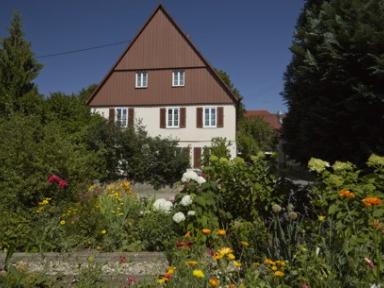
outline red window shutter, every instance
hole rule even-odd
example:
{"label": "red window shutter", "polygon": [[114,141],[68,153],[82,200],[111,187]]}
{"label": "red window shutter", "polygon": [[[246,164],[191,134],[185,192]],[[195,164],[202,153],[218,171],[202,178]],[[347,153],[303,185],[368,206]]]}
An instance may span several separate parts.
{"label": "red window shutter", "polygon": [[160,108],[160,128],[165,128],[166,126],[166,109],[164,108]]}
{"label": "red window shutter", "polygon": [[186,108],[182,107],[184,108],[180,108],[180,128],[185,128],[186,126]]}
{"label": "red window shutter", "polygon": [[224,111],[223,107],[218,107],[217,110],[218,115],[216,116],[218,117],[217,120],[217,126],[218,128],[222,128],[224,125]]}
{"label": "red window shutter", "polygon": [[115,110],[114,108],[110,108],[109,111],[109,122],[113,123],[115,119]]}
{"label": "red window shutter", "polygon": [[201,166],[201,147],[194,147],[193,152],[194,156],[193,154],[194,161],[193,166],[195,168],[200,168]]}
{"label": "red window shutter", "polygon": [[129,108],[128,111],[128,126],[129,128],[133,128],[134,126],[134,108]]}
{"label": "red window shutter", "polygon": [[196,110],[196,127],[198,128],[202,128],[203,124],[203,109],[202,107],[198,107]]}

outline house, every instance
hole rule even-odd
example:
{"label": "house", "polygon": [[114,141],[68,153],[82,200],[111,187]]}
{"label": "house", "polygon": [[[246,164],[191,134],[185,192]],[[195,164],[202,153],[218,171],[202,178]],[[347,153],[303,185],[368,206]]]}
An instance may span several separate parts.
{"label": "house", "polygon": [[264,110],[247,110],[244,114],[245,118],[250,119],[259,118],[261,119],[269,125],[272,129],[280,131],[282,124],[283,114],[278,113],[274,114],[268,111]]}
{"label": "house", "polygon": [[231,142],[230,153],[232,157],[236,157],[236,113],[238,100],[196,48],[189,38],[179,27],[162,6],[161,4],[155,11],[98,86],[87,102],[92,112],[97,113],[110,120],[116,122],[123,127],[134,127],[136,123],[141,123],[150,136],[170,137],[179,140],[180,147],[189,149],[191,166],[196,168],[200,167],[201,156],[203,148],[211,146],[211,139],[215,137],[225,137]]}

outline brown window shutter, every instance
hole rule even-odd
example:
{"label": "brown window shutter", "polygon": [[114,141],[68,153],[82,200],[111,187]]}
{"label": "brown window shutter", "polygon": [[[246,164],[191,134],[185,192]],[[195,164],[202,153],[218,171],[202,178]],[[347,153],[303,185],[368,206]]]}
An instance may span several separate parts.
{"label": "brown window shutter", "polygon": [[115,119],[115,110],[114,108],[110,108],[109,111],[109,122],[113,123]]}
{"label": "brown window shutter", "polygon": [[180,108],[180,128],[185,128],[186,126],[186,108],[184,107],[182,108]]}
{"label": "brown window shutter", "polygon": [[218,115],[217,122],[217,126],[218,128],[222,128],[224,125],[224,112],[223,107],[218,107],[217,110]]}
{"label": "brown window shutter", "polygon": [[160,111],[160,128],[165,128],[166,126],[166,110],[165,108],[161,108]]}
{"label": "brown window shutter", "polygon": [[201,166],[201,147],[194,147],[193,152],[194,156],[193,154],[194,163],[193,167],[196,168],[200,168]]}
{"label": "brown window shutter", "polygon": [[129,128],[133,128],[134,126],[134,108],[129,108],[128,111],[128,126]]}
{"label": "brown window shutter", "polygon": [[203,109],[202,107],[198,107],[196,110],[196,127],[198,128],[202,128],[203,124]]}

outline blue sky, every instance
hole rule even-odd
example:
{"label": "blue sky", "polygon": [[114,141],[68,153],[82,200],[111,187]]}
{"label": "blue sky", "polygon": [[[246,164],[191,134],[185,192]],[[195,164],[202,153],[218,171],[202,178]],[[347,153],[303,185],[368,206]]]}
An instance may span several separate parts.
{"label": "blue sky", "polygon": [[304,4],[304,0],[195,0],[191,1],[177,0],[94,0],[90,1],[70,0],[63,1],[53,0],[2,0],[0,12],[0,37],[6,35],[12,13],[14,10],[21,11],[26,38],[32,42],[32,48],[37,56],[123,41],[127,41],[127,44],[62,56],[38,59],[45,66],[36,81],[41,92],[48,96],[50,92],[61,91],[68,93],[76,92],[90,84],[99,82],[151,14],[158,4],[162,3],[175,20],[212,65],[228,72],[232,80],[243,96],[246,109],[266,109],[274,112],[286,109],[280,94],[283,88],[283,73],[291,58],[289,49],[297,18]]}

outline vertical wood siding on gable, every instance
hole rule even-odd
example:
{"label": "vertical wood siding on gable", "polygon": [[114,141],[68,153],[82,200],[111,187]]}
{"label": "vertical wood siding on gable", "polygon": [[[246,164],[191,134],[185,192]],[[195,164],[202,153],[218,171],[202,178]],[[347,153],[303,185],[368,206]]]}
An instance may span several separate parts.
{"label": "vertical wood siding on gable", "polygon": [[148,25],[145,28],[124,56],[115,69],[140,69],[188,67],[205,66],[203,62],[190,46],[187,42],[167,18],[163,11],[159,10]]}

